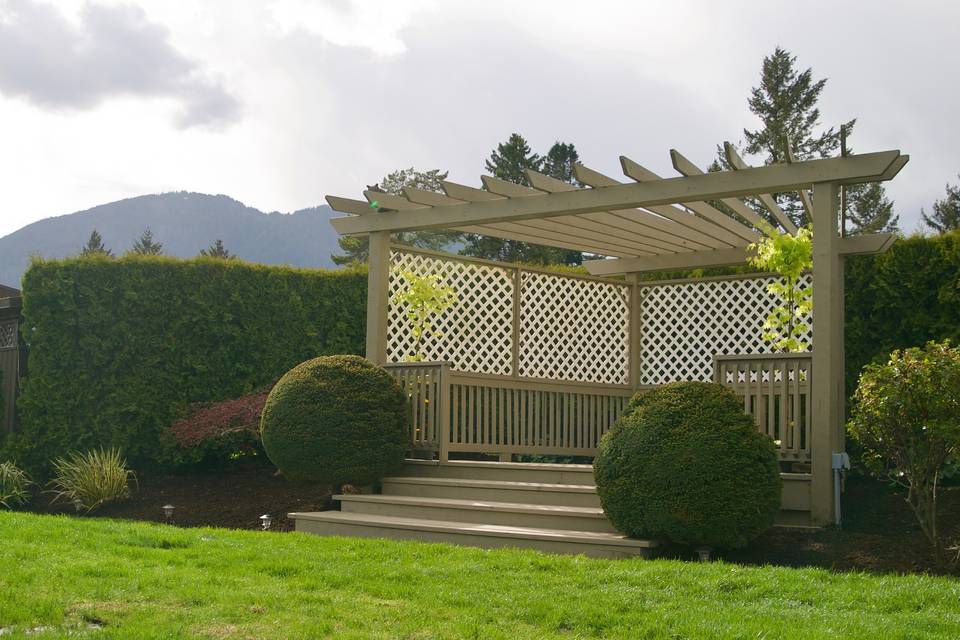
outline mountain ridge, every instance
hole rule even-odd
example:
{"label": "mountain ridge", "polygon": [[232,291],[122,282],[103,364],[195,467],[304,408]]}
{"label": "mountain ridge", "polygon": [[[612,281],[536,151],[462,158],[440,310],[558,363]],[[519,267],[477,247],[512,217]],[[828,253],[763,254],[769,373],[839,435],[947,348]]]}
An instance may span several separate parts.
{"label": "mountain ridge", "polygon": [[339,250],[336,233],[328,222],[334,213],[326,204],[287,213],[260,211],[228,196],[179,191],[137,196],[103,204],[85,210],[41,219],[0,238],[0,283],[19,288],[22,275],[34,254],[47,258],[60,258],[79,253],[94,228],[101,234],[105,246],[119,256],[128,251],[146,228],[150,228],[156,241],[162,243],[165,255],[191,258],[220,238],[228,250],[244,260],[269,264],[285,264],[301,267],[334,267],[329,255]]}

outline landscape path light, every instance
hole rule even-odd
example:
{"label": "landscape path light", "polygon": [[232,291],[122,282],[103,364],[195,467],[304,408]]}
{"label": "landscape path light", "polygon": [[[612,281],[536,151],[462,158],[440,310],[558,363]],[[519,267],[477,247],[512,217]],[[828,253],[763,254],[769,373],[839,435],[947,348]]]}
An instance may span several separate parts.
{"label": "landscape path light", "polygon": [[260,518],[261,526],[261,530],[265,531],[269,530],[272,524],[272,516],[268,514],[263,514]]}
{"label": "landscape path light", "polygon": [[83,507],[83,501],[78,498],[74,498],[71,502],[75,508],[75,512],[79,514],[81,511]]}
{"label": "landscape path light", "polygon": [[162,507],[165,523],[169,524],[173,522],[173,519],[175,508],[172,504],[167,504]]}

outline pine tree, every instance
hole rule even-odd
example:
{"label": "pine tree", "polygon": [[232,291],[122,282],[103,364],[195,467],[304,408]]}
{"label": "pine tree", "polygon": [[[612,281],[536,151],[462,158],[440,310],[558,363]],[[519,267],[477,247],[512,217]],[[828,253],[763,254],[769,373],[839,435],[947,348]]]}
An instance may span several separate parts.
{"label": "pine tree", "polygon": [[135,242],[132,247],[131,253],[137,255],[162,255],[162,243],[154,241],[152,232],[148,227]]}
{"label": "pine tree", "polygon": [[[518,184],[530,186],[525,170],[530,169],[543,172],[555,178],[574,183],[573,167],[579,157],[573,144],[557,142],[551,148],[546,157],[542,157],[532,152],[526,140],[514,132],[505,143],[498,144],[485,163],[486,169],[495,177]],[[518,262],[540,264],[579,264],[583,261],[581,252],[474,234],[466,234],[466,243],[460,254],[507,262]]]}
{"label": "pine tree", "polygon": [[[744,128],[745,143],[743,152],[750,155],[763,155],[764,164],[784,163],[787,159],[787,139],[791,141],[795,155],[802,160],[827,157],[836,151],[840,143],[840,132],[832,127],[816,133],[821,120],[817,104],[827,79],[814,80],[811,67],[799,73],[795,67],[796,57],[778,46],[772,55],[765,57],[762,64],[760,85],[752,89],[748,104],[750,109],[761,121],[763,127],[752,131]],[[806,216],[797,193],[773,194],[779,204],[797,225],[804,225]],[[728,169],[722,148],[718,148],[718,163]],[[856,121],[852,120],[844,125],[849,136]]]}
{"label": "pine tree", "polygon": [[574,168],[579,160],[579,156],[573,144],[560,142],[558,140],[550,149],[543,159],[541,172],[554,178],[579,186],[584,186],[576,180],[574,174]]}
{"label": "pine tree", "polygon": [[85,256],[94,255],[102,255],[112,257],[113,253],[104,246],[101,235],[94,229],[91,233],[86,244],[81,251],[81,255]]}
{"label": "pine tree", "polygon": [[525,186],[529,186],[529,182],[524,171],[528,168],[539,172],[544,161],[538,154],[532,153],[527,141],[520,134],[512,133],[506,143],[498,144],[496,148],[485,162],[485,167],[494,177]]}
{"label": "pine tree", "polygon": [[[442,182],[447,179],[448,173],[436,169],[420,172],[412,167],[391,172],[375,185],[369,186],[368,189],[400,196],[407,187],[442,193]],[[460,232],[445,230],[427,230],[423,231],[393,233],[392,240],[399,243],[429,249],[440,250],[461,240],[464,235]],[[340,236],[337,241],[342,253],[330,255],[334,264],[343,265],[366,262],[369,254],[369,237],[365,236]]]}
{"label": "pine tree", "polygon": [[849,186],[845,188],[848,206],[846,217],[849,226],[846,232],[852,235],[874,233],[889,233],[898,231],[899,216],[894,214],[892,201],[887,198],[885,190],[881,183],[869,183]]}
{"label": "pine tree", "polygon": [[221,239],[216,239],[214,243],[207,249],[201,249],[200,256],[227,260],[236,258],[237,257],[226,249]]}
{"label": "pine tree", "polygon": [[946,187],[946,195],[944,199],[936,201],[933,206],[933,214],[929,216],[921,209],[921,216],[924,223],[938,233],[944,233],[960,229],[960,186],[952,186],[948,183]]}

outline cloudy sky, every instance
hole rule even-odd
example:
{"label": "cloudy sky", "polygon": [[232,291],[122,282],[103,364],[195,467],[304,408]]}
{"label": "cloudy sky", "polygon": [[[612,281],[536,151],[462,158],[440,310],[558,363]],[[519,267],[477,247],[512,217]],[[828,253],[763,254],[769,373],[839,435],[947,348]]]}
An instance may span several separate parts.
{"label": "cloudy sky", "polygon": [[490,148],[516,130],[540,152],[556,140],[574,142],[587,165],[617,176],[621,153],[671,176],[668,151],[673,146],[702,165],[710,162],[717,142],[741,139],[743,128],[757,125],[745,102],[765,54],[782,45],[829,82],[821,101],[824,124],[859,118],[852,145],[858,152],[900,148],[913,159],[888,189],[907,231],[917,227],[920,206],[928,207],[960,173],[960,85],[956,81],[960,52],[955,40],[960,18],[960,2],[915,0],[909,2],[747,1],[481,0],[83,0],[0,0],[0,236],[43,217],[66,213],[129,196],[182,189],[227,194],[259,209],[289,211],[320,203],[327,193],[358,198],[362,188],[391,170],[407,166],[447,169],[455,181],[477,185]]}

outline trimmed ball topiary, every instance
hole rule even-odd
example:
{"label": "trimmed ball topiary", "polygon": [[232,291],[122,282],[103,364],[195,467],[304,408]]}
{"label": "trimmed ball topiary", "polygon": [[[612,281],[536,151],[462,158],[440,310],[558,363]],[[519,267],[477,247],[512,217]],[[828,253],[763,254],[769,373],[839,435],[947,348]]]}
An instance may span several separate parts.
{"label": "trimmed ball topiary", "polygon": [[260,424],[262,444],[269,459],[291,480],[310,482],[365,484],[378,480],[402,462],[407,448],[407,403],[401,388],[386,370],[358,356],[323,356],[304,362],[286,373],[276,384],[267,398]]}
{"label": "trimmed ball topiary", "polygon": [[619,531],[638,538],[665,538],[677,543],[701,546],[740,547],[772,525],[780,505],[781,482],[776,448],[770,438],[757,432],[752,418],[744,413],[743,406],[731,391],[718,384],[681,381],[635,396],[626,412],[600,442],[594,465],[597,489],[605,512]]}

